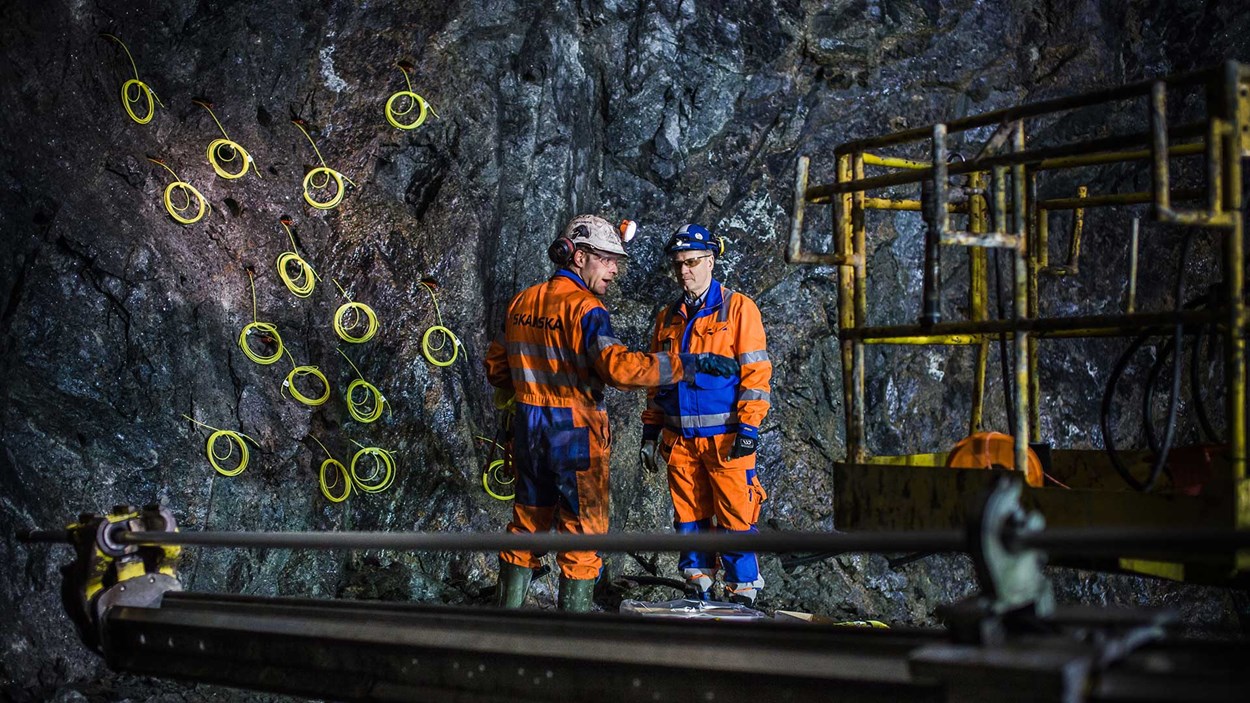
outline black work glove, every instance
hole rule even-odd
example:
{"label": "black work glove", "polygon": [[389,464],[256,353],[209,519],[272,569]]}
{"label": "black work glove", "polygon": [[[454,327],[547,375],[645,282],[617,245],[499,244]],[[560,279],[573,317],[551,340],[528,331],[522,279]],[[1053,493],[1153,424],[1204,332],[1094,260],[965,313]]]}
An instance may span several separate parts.
{"label": "black work glove", "polygon": [[757,438],[748,437],[738,432],[728,457],[731,460],[748,456],[755,453],[757,448],[758,442]]}
{"label": "black work glove", "polygon": [[724,377],[731,377],[737,374],[739,370],[739,364],[735,359],[728,357],[712,354],[700,354],[695,365],[698,372]]}

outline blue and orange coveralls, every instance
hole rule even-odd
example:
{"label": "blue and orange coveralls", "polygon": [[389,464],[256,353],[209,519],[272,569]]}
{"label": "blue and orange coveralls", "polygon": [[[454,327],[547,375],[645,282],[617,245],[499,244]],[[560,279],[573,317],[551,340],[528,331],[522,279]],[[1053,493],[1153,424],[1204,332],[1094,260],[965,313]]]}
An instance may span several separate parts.
{"label": "blue and orange coveralls", "polygon": [[[674,526],[679,534],[713,530],[712,517],[716,519],[716,529],[732,532],[755,532],[761,505],[767,496],[756,474],[755,454],[728,460],[737,433],[758,439],[759,428],[770,407],[771,364],[767,355],[765,334],[758,306],[746,295],[730,291],[713,279],[701,305],[691,316],[682,299],[658,312],[651,350],[687,353],[712,353],[734,358],[740,363],[739,375],[726,378],[697,375],[692,383],[684,380],[652,390],[643,417],[645,439],[661,438],[661,455],[667,459],[669,485],[675,512]],[[755,553],[721,553],[726,585],[732,593],[763,587]],[[703,552],[682,552],[678,564],[686,578],[706,594],[715,572],[715,554]]]}
{"label": "blue and orange coveralls", "polygon": [[[577,274],[562,268],[549,280],[520,292],[509,305],[503,336],[491,342],[485,362],[488,380],[494,387],[514,390],[517,410],[513,423],[513,458],[517,479],[512,521],[507,528],[511,533],[542,533],[554,528],[563,533],[606,534],[609,522],[609,471],[610,431],[603,393],[605,385],[627,390],[673,383],[694,372],[695,358],[674,351],[657,353],[630,352],[613,333],[608,311]],[[597,578],[602,564],[597,552],[566,552],[556,557],[565,578],[582,580]],[[521,567],[538,568],[540,559],[530,551],[502,551],[500,560]]]}

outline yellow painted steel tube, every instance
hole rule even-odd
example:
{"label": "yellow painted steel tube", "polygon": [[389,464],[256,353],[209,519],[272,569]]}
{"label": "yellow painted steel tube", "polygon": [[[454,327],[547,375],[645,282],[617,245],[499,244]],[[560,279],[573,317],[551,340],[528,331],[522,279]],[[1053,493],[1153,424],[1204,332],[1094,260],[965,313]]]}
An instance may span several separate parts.
{"label": "yellow painted steel tube", "polygon": [[921,201],[909,199],[895,200],[884,198],[866,198],[864,200],[864,205],[865,209],[886,210],[921,211]]}
{"label": "yellow painted steel tube", "polygon": [[[986,248],[971,246],[968,250],[969,264],[969,296],[970,318],[974,321],[984,321],[988,315],[988,258]],[[989,352],[989,342],[983,339],[973,343],[977,344],[972,401],[969,422],[969,435],[982,431],[984,424],[984,415],[986,376]],[[974,235],[989,231],[985,197],[978,193],[984,193],[985,179],[983,172],[970,173],[969,186],[975,192],[968,200],[968,228]]]}
{"label": "yellow painted steel tube", "polygon": [[[1012,152],[947,164],[948,175],[966,174],[974,171],[1024,164],[1030,165],[1048,163],[1050,159],[1071,158],[1101,159],[1101,164],[1129,160],[1138,160],[1139,151],[1124,151],[1152,141],[1151,132],[1105,137],[1053,147]],[[925,170],[900,170],[868,178],[857,178],[850,182],[810,186],[804,193],[808,203],[827,203],[836,194],[846,191],[865,191],[919,182],[933,178],[932,167]],[[1179,139],[1200,139],[1208,133],[1206,121],[1186,124],[1169,129],[1164,126],[1164,135]],[[1131,154],[1134,158],[1112,158],[1111,154]]]}
{"label": "yellow painted steel tube", "polygon": [[897,157],[879,156],[865,151],[862,155],[864,164],[868,165],[917,170],[923,170],[931,166],[930,162]]}
{"label": "yellow painted steel tube", "polygon": [[915,346],[958,345],[969,345],[987,342],[991,336],[996,337],[996,335],[976,334],[933,334],[927,335],[920,334],[912,336],[884,337],[865,337],[860,340],[864,344],[907,345]]}
{"label": "yellow painted steel tube", "polygon": [[[1131,161],[1146,160],[1151,159],[1151,152],[1147,150],[1133,150],[1129,151],[1114,151],[1054,158],[1044,159],[1035,166],[1034,170],[1053,170]],[[1202,154],[1205,150],[1205,144],[1200,142],[1172,146],[1168,150],[1169,156],[1175,158]]]}
{"label": "yellow painted steel tube", "polygon": [[[863,201],[865,196],[862,192],[852,193],[851,201],[852,207],[851,211],[854,241],[854,324],[858,326],[867,320],[866,232]],[[853,342],[852,350],[855,391],[855,403],[852,407],[857,434],[860,439],[854,457],[855,461],[863,460],[868,456],[865,418],[866,390],[864,347],[862,342]],[[853,178],[860,179],[864,178],[864,164],[862,154],[857,154],[852,157]]]}
{"label": "yellow painted steel tube", "polygon": [[[1042,200],[1038,203],[1038,208],[1045,211],[1054,210],[1073,210],[1094,207],[1150,203],[1155,201],[1155,194],[1150,192],[1134,192],[1105,194],[1083,197],[1058,198]],[[1170,195],[1179,200],[1194,200],[1202,198],[1204,194],[1203,190],[1193,189],[1179,189]]]}
{"label": "yellow painted steel tube", "polygon": [[[838,266],[838,306],[843,389],[844,403],[843,407],[848,457],[855,461],[859,460],[863,437],[855,426],[853,409],[855,401],[856,389],[853,371],[855,342],[846,337],[846,331],[855,329],[854,306],[855,287],[854,283],[855,269],[846,258],[853,253],[854,229],[851,193],[838,195],[834,202],[834,221],[836,250],[845,263]],[[838,156],[836,178],[839,183],[853,179],[850,155]]]}
{"label": "yellow painted steel tube", "polygon": [[[1013,196],[1013,217],[1018,246],[1012,253],[1015,271],[1014,307],[1016,318],[1028,319],[1027,270],[1026,262],[1027,250],[1026,207],[1026,177],[1024,164],[1020,163],[1012,166]],[[1016,425],[1012,430],[1015,442],[1015,467],[1027,467],[1028,443],[1028,409],[1030,382],[1029,371],[1029,341],[1031,336],[1027,330],[1022,330],[1015,337],[1015,389]],[[1022,120],[1016,122],[1013,150],[1020,153],[1025,147],[1024,124]]]}
{"label": "yellow painted steel tube", "polygon": [[[865,209],[903,211],[919,211],[923,208],[920,200],[907,199],[893,200],[895,199],[865,197],[863,201]],[[961,213],[967,212],[968,206],[962,203],[947,203],[947,212]]]}
{"label": "yellow painted steel tube", "polygon": [[[1226,372],[1227,382],[1226,413],[1229,438],[1229,456],[1235,491],[1235,523],[1238,529],[1250,529],[1250,476],[1247,472],[1247,377],[1250,373],[1250,359],[1247,354],[1247,337],[1250,331],[1245,300],[1245,216],[1242,192],[1243,182],[1242,154],[1240,148],[1242,136],[1250,132],[1250,73],[1242,74],[1243,68],[1231,61],[1225,65],[1222,93],[1208,97],[1208,104],[1215,102],[1224,110],[1228,128],[1221,133],[1219,144],[1212,148],[1219,153],[1221,170],[1218,175],[1225,182],[1222,191],[1226,213],[1233,222],[1225,240],[1225,286],[1227,301]],[[1235,562],[1238,571],[1250,571],[1250,550],[1236,554]]]}
{"label": "yellow painted steel tube", "polygon": [[[1069,248],[1069,255],[1067,265],[1069,272],[1074,274],[1078,271],[1081,240],[1084,224],[1085,209],[1083,206],[1073,209],[1073,225]],[[1077,200],[1086,200],[1088,195],[1088,186],[1082,185],[1078,187]]]}
{"label": "yellow painted steel tube", "polygon": [[[1026,187],[1028,198],[1029,223],[1033,232],[1033,241],[1025,242],[1031,246],[1026,254],[1027,271],[1028,279],[1026,283],[1028,300],[1027,317],[1034,320],[1040,313],[1040,295],[1038,277],[1040,269],[1039,258],[1048,255],[1038,242],[1041,238],[1038,223],[1044,213],[1037,208],[1038,181],[1036,172],[1030,170],[1026,177]],[[1040,422],[1040,398],[1039,351],[1036,337],[1030,336],[1027,341],[1028,353],[1028,398],[1030,442],[1040,442],[1041,431]]]}

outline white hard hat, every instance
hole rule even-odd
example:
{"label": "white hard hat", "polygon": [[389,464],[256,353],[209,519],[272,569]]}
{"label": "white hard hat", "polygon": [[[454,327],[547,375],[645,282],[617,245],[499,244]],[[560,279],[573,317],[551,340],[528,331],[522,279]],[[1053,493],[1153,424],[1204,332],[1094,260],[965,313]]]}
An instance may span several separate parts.
{"label": "white hard hat", "polygon": [[621,230],[604,219],[594,215],[578,215],[569,222],[564,231],[564,236],[572,242],[574,246],[585,246],[601,252],[629,258],[623,246],[623,236]]}

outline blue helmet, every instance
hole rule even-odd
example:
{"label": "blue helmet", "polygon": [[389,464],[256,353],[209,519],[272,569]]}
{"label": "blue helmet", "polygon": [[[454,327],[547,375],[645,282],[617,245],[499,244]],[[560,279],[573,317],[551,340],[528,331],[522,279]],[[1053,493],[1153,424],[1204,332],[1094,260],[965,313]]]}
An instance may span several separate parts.
{"label": "blue helmet", "polygon": [[711,251],[717,255],[723,254],[724,247],[721,239],[712,235],[710,231],[698,224],[686,224],[676,231],[670,238],[664,248],[664,252],[670,255],[680,251],[697,251],[702,250]]}

